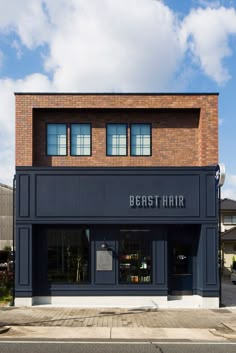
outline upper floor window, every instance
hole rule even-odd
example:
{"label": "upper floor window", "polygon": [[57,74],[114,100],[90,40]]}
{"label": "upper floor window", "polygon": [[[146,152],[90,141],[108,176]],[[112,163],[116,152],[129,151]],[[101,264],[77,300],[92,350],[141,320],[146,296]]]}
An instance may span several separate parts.
{"label": "upper floor window", "polygon": [[49,123],[51,124],[47,124],[47,155],[52,156],[63,156],[67,155],[67,128],[66,124],[53,124]]}
{"label": "upper floor window", "polygon": [[79,123],[77,124],[71,124],[71,155],[76,156],[90,156],[91,154],[91,125],[89,124],[83,124]]}
{"label": "upper floor window", "polygon": [[224,224],[236,224],[236,215],[226,215],[228,216],[224,216]]}
{"label": "upper floor window", "polygon": [[127,156],[127,125],[125,124],[107,124],[107,155],[110,156]]}
{"label": "upper floor window", "polygon": [[150,156],[151,154],[151,124],[131,124],[131,155],[134,156]]}

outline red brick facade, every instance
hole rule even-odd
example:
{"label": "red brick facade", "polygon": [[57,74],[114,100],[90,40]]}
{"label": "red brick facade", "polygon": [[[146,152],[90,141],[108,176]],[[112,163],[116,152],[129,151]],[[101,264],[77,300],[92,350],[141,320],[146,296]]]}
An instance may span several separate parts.
{"label": "red brick facade", "polygon": [[[218,163],[218,94],[212,94],[35,94],[24,94],[18,93],[16,97],[16,166],[206,166]],[[130,146],[128,150],[128,157],[106,157],[106,126],[108,122],[123,123],[135,123],[146,122],[152,124],[152,155],[147,157],[130,157]],[[92,124],[92,156],[81,157],[77,156],[70,156],[70,123],[88,122]],[[67,124],[68,156],[46,156],[46,122],[62,122]],[[128,127],[128,146],[130,141],[130,131]]]}

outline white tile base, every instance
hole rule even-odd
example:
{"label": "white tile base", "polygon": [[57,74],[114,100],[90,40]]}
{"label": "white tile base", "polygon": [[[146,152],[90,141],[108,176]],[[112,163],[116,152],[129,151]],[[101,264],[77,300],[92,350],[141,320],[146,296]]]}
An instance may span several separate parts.
{"label": "white tile base", "polygon": [[15,301],[15,306],[20,306],[18,307],[27,306],[32,306],[33,304],[33,298],[31,297],[16,297],[14,303]]}
{"label": "white tile base", "polygon": [[18,306],[46,305],[55,306],[87,307],[96,308],[102,307],[103,308],[112,308],[116,307],[125,308],[146,308],[159,309],[157,308],[165,309],[190,308],[214,309],[219,308],[219,298],[215,297],[211,298],[207,297],[203,297],[196,295],[191,296],[174,296],[170,297],[162,296],[152,296],[154,297],[146,296],[105,296],[97,297],[93,296],[69,297],[56,296],[48,297],[43,297],[39,296],[31,298],[15,298],[15,305]]}

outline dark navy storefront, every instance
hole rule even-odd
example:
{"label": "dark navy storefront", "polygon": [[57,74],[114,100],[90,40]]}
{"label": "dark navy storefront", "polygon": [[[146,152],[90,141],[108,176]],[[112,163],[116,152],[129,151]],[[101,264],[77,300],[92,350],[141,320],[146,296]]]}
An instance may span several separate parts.
{"label": "dark navy storefront", "polygon": [[217,192],[215,180],[215,166],[212,167],[106,168],[40,168],[17,167],[16,172],[17,193],[16,236],[16,302],[29,304],[46,303],[58,303],[63,299],[65,303],[73,299],[79,305],[90,304],[105,306],[110,301],[115,306],[129,303],[129,297],[134,305],[146,304],[154,300],[161,305],[177,295],[187,295],[199,297],[199,307],[217,307],[219,295],[218,266],[218,227]]}

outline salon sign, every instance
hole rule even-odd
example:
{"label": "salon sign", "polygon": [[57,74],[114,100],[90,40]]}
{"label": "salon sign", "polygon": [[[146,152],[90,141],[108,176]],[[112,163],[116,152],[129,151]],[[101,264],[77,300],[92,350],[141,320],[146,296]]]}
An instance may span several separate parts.
{"label": "salon sign", "polygon": [[129,195],[129,206],[132,208],[185,208],[186,204],[185,199],[183,195]]}

